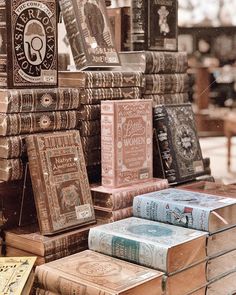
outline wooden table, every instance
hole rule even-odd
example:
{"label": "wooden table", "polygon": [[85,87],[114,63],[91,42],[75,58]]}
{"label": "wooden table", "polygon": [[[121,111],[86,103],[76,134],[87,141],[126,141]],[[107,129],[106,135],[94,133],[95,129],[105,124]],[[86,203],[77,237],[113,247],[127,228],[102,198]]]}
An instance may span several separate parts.
{"label": "wooden table", "polygon": [[236,136],[236,113],[232,114],[231,114],[224,119],[224,133],[227,138],[227,147],[228,151],[227,160],[228,169],[230,172],[231,158],[231,138],[234,136]]}

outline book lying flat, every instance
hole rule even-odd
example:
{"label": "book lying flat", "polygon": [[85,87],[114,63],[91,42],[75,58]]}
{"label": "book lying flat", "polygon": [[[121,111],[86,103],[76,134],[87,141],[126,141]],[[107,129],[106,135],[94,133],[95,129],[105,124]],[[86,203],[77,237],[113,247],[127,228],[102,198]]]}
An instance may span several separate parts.
{"label": "book lying flat", "polygon": [[108,255],[119,258],[142,265],[152,268],[167,272],[169,274],[182,270],[194,264],[202,261],[206,259],[205,245],[206,243],[206,233],[194,230],[142,219],[133,217],[123,220],[108,224],[98,226],[91,229],[89,233],[89,249]]}
{"label": "book lying flat", "polygon": [[150,193],[145,195],[141,195],[134,198],[133,211],[134,209],[134,216],[157,221],[170,223],[176,225],[205,231],[213,233],[236,225],[236,199],[204,194],[178,189],[168,189],[162,191]]}
{"label": "book lying flat", "polygon": [[207,287],[206,295],[234,295],[236,291],[236,272],[233,272],[216,280],[213,280],[213,282],[210,282]]}
{"label": "book lying flat", "polygon": [[88,250],[41,266],[36,268],[36,278],[41,288],[57,293],[70,295],[74,294],[113,295],[123,295],[127,294],[134,295],[140,294],[157,295],[162,295],[162,290],[161,286],[163,273],[146,268],[94,252]]}

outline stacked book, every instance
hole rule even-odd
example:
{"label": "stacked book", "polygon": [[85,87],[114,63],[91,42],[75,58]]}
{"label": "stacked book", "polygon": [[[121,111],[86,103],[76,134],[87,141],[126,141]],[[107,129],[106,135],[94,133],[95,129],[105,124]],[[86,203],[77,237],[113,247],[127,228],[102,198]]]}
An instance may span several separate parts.
{"label": "stacked book", "polygon": [[[205,231],[208,235],[206,241],[206,260],[207,260],[205,277],[207,294],[233,294],[235,290],[235,284],[236,270],[235,266],[236,248],[236,241],[234,237],[236,230],[236,191],[234,187],[227,189],[222,188],[218,190],[219,185],[212,183],[208,183],[204,182],[184,186],[179,189],[170,189],[138,196],[134,198],[133,210],[134,216],[146,219],[175,225],[181,228],[195,229]],[[209,191],[207,188],[209,185]]]}
{"label": "stacked book", "polygon": [[81,104],[77,111],[78,119],[77,127],[80,131],[84,152],[88,173],[92,182],[101,180],[101,101],[106,100],[141,99],[141,90],[144,85],[144,80],[141,72],[100,71],[86,72],[80,72],[76,71],[72,72],[66,71],[59,73],[59,84],[63,87],[70,87],[80,92],[79,96]]}

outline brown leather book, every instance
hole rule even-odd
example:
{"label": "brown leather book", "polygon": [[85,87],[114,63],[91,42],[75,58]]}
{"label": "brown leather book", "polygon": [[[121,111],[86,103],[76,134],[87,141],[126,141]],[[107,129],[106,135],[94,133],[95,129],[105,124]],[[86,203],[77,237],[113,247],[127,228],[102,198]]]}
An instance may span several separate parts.
{"label": "brown leather book", "polygon": [[96,136],[87,137],[89,136],[81,137],[81,140],[83,148],[84,153],[89,152],[96,150],[101,149],[101,137],[98,135],[94,135]]}
{"label": "brown leather book", "polygon": [[77,129],[79,129],[81,137],[82,136],[87,136],[87,137],[91,136],[100,135],[101,133],[101,121],[99,120],[89,121],[85,121],[79,120],[77,125]]}
{"label": "brown leather book", "polygon": [[106,210],[106,208],[100,207],[95,207],[95,215],[96,219],[99,224],[109,223],[117,221],[123,219],[133,216],[133,212],[132,207],[129,207],[113,211]]}
{"label": "brown leather book", "polygon": [[84,294],[88,294],[97,295],[101,294],[106,295],[123,295],[127,294],[132,295],[141,295],[145,294],[152,295],[162,295],[162,285],[161,287],[163,273],[123,261],[88,250],[81,253],[37,267],[35,273],[37,282],[38,282],[41,288],[57,293],[70,295],[75,294],[80,294],[82,289]]}
{"label": "brown leather book", "polygon": [[8,0],[0,2],[0,27],[1,35],[0,58],[0,87],[14,88],[49,87],[57,87],[57,0],[40,0],[29,2],[29,5],[25,5],[24,1]]}
{"label": "brown leather book", "polygon": [[99,105],[82,105],[82,106],[78,108],[78,119],[81,120],[85,121],[96,120],[100,120],[101,114],[101,106]]}
{"label": "brown leather book", "polygon": [[42,234],[49,235],[69,229],[81,226],[95,221],[93,205],[85,164],[79,131],[73,130],[72,131],[51,133],[30,136],[26,138],[30,172],[40,228]]}
{"label": "brown leather book", "polygon": [[17,136],[5,136],[0,137],[0,158],[8,159],[13,158],[19,158],[26,155],[26,148],[25,139],[24,141],[25,136],[21,136],[19,135]]}
{"label": "brown leather book", "polygon": [[0,158],[0,181],[9,181],[18,180],[22,179],[24,170],[24,165],[21,159],[17,158],[18,159],[4,159]]}

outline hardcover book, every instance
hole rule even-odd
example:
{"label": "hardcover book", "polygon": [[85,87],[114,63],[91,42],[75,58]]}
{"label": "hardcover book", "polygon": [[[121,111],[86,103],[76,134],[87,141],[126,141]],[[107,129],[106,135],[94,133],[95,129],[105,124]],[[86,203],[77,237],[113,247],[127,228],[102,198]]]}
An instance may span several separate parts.
{"label": "hardcover book", "polygon": [[81,226],[95,221],[93,205],[85,164],[79,131],[74,131],[61,132],[27,136],[27,149],[29,160],[29,165],[38,217],[41,235],[49,235],[72,228]]}
{"label": "hardcover book", "polygon": [[152,127],[152,102],[149,100],[126,100],[120,101],[103,101],[101,105],[101,137],[102,159],[102,185],[105,187],[120,187],[131,184],[146,181],[152,178],[152,136],[153,132]]}
{"label": "hardcover book", "polygon": [[99,135],[101,134],[101,121],[99,120],[89,121],[85,121],[79,120],[77,125],[77,129],[79,129],[80,133],[81,136],[85,137],[89,137]]}
{"label": "hardcover book", "polygon": [[87,243],[89,230],[90,228],[89,226],[79,229],[74,230],[64,233],[59,234],[51,237],[47,237],[40,234],[39,229],[37,225],[30,225],[32,226],[20,227],[5,231],[6,236],[5,237],[6,245],[9,247],[17,247],[17,249],[30,252],[35,255],[44,257],[59,252],[70,249],[78,247],[83,244]]}
{"label": "hardcover book", "polygon": [[30,133],[34,133],[41,132],[62,130],[73,129],[77,126],[77,118],[78,116],[76,111],[58,111],[56,112],[48,112],[26,113],[4,114],[0,113],[0,136],[13,135],[18,135]]}
{"label": "hardcover book", "polygon": [[118,189],[108,188],[97,185],[92,185],[91,190],[93,201],[94,206],[106,208],[111,211],[120,209],[132,206],[133,202],[133,198],[137,195],[164,189],[168,188],[168,184],[167,180],[163,179],[152,179],[143,183],[139,183],[125,187],[117,188]]}
{"label": "hardcover book", "polygon": [[94,135],[96,136],[85,137],[81,137],[81,140],[84,153],[87,153],[96,150],[100,150],[101,148],[101,137],[98,135]]}
{"label": "hardcover book", "polygon": [[160,270],[170,274],[180,271],[206,259],[206,252],[205,248],[206,238],[206,233],[190,229],[133,217],[123,220],[108,224],[98,226],[89,230],[89,249],[95,251],[152,268]]}
{"label": "hardcover book", "polygon": [[34,278],[33,271],[32,271],[34,263],[36,259],[35,257],[16,257],[12,258],[2,257],[0,259],[0,293],[6,295],[14,294],[15,295],[23,295],[21,294],[29,295],[33,284]]}
{"label": "hardcover book", "polygon": [[206,295],[224,295],[228,294],[231,295],[235,294],[236,286],[236,273],[235,271],[231,273],[216,280],[213,280],[207,287]]}
{"label": "hardcover book", "polygon": [[171,189],[173,188],[138,196],[134,198],[133,209],[134,216],[142,218],[164,222],[180,226],[201,230],[213,233],[236,225],[236,199],[228,198],[200,193],[187,191],[179,189]]}
{"label": "hardcover book", "polygon": [[72,53],[76,67],[81,70],[84,69],[96,67],[109,67],[120,66],[120,62],[118,54],[115,48],[113,37],[110,27],[110,23],[108,17],[104,0],[61,0],[59,1],[66,29],[69,42],[70,42]]}
{"label": "hardcover book", "polygon": [[158,105],[165,104],[163,105],[170,104],[179,104],[188,103],[189,101],[189,97],[188,93],[175,93],[171,94],[156,94],[144,95],[143,98],[146,99],[152,99],[153,103],[153,107],[157,106]]}
{"label": "hardcover book", "polygon": [[158,94],[181,93],[188,92],[190,88],[189,79],[189,78],[188,74],[146,74],[145,76],[146,82],[146,86],[144,94],[146,95],[149,94]]}
{"label": "hardcover book", "polygon": [[57,4],[55,0],[8,0],[6,1],[1,1],[0,6],[1,21],[0,29],[1,35],[0,58],[1,67],[0,68],[0,87],[15,88],[48,87],[57,87]]}
{"label": "hardcover book", "polygon": [[191,104],[184,104],[180,105],[162,105],[154,107],[154,176],[168,179],[169,183],[179,183],[190,180],[194,180],[196,177],[204,174],[204,168],[202,154],[196,129],[193,112]]}
{"label": "hardcover book", "polygon": [[56,293],[67,294],[80,294],[80,293],[97,295],[101,294],[108,295],[120,295],[127,294],[134,295],[138,294],[161,295],[162,293],[161,285],[162,281],[162,273],[107,256],[88,250],[81,253],[40,266],[36,268],[36,278],[40,286],[45,289]]}
{"label": "hardcover book", "polygon": [[53,89],[29,89],[15,90],[11,89],[7,90],[0,89],[0,113],[20,113],[43,112],[59,110],[71,110],[79,108],[80,103],[80,99],[79,95],[80,93],[79,89],[63,88],[57,88]]}
{"label": "hardcover book", "polygon": [[0,158],[8,159],[13,158],[19,158],[25,155],[26,153],[26,146],[24,138],[24,136],[1,136],[0,139]]}
{"label": "hardcover book", "polygon": [[23,178],[24,166],[24,165],[21,159],[4,159],[0,158],[0,181],[10,181],[19,180]]}
{"label": "hardcover book", "polygon": [[100,207],[95,206],[95,216],[98,223],[99,224],[109,223],[124,219],[133,216],[133,211],[132,207],[129,207],[113,211],[107,210],[106,208]]}
{"label": "hardcover book", "polygon": [[80,94],[81,104],[86,104],[84,105],[91,104],[89,105],[96,104],[100,104],[102,100],[106,100],[125,99],[141,99],[141,89],[138,87],[119,87],[117,88],[101,88],[83,89]]}
{"label": "hardcover book", "polygon": [[178,1],[174,0],[173,1],[161,0],[133,0],[132,3],[132,19],[131,23],[132,40],[133,50],[148,50],[171,51],[177,51],[178,46],[177,41],[178,30],[177,29]]}
{"label": "hardcover book", "polygon": [[82,105],[82,106],[78,108],[77,113],[78,111],[78,118],[79,120],[88,121],[95,120],[99,120],[101,116],[101,106],[97,104],[98,105]]}
{"label": "hardcover book", "polygon": [[59,73],[59,85],[62,87],[90,88],[109,88],[122,87],[120,88],[127,87],[145,87],[145,81],[143,76],[141,72],[137,72],[131,71],[132,72],[118,71],[86,71],[82,72],[78,71],[67,71]]}
{"label": "hardcover book", "polygon": [[168,52],[146,51],[131,51],[129,52],[121,52],[119,53],[121,61],[123,67],[137,71],[140,71],[146,74],[167,74],[186,73],[188,66],[188,60],[186,52]]}

